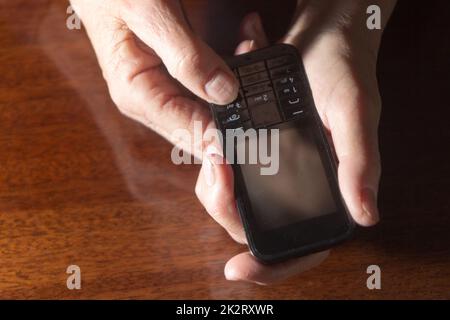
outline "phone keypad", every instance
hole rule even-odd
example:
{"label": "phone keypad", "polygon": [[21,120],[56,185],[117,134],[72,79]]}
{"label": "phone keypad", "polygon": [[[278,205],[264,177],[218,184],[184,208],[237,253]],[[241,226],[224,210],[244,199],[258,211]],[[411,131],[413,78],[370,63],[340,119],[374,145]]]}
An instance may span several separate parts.
{"label": "phone keypad", "polygon": [[234,69],[233,71],[241,83],[241,90],[237,99],[230,104],[225,106],[214,106],[221,125],[222,129],[235,129],[239,128],[246,129],[251,127],[256,128],[266,127],[301,116],[306,110],[308,103],[307,99],[308,95],[304,92],[300,75],[300,67],[294,55],[285,55],[276,58],[260,61]]}

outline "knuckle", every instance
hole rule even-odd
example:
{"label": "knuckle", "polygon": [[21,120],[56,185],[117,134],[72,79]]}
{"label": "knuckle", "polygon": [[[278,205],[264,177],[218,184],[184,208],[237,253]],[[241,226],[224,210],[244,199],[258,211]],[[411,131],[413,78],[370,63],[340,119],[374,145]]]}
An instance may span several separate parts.
{"label": "knuckle", "polygon": [[106,71],[103,71],[104,77],[106,81],[111,99],[121,112],[127,114],[128,104],[127,94],[129,91],[129,83],[125,80],[123,76],[119,76],[119,73],[114,70],[110,70]]}
{"label": "knuckle", "polygon": [[194,48],[189,46],[181,49],[178,53],[174,58],[173,69],[172,67],[169,71],[174,78],[178,79],[189,73],[193,72],[195,70],[199,70],[201,61],[200,53]]}
{"label": "knuckle", "polygon": [[132,82],[133,77],[139,70],[140,66],[137,62],[130,58],[130,54],[124,51],[129,49],[122,43],[113,55],[108,64],[108,68],[104,74],[106,79],[112,79],[117,80],[124,83],[128,83]]}
{"label": "knuckle", "polygon": [[113,81],[108,83],[108,86],[111,99],[121,114],[127,117],[135,119],[137,115],[135,111],[133,111],[133,107],[130,101],[129,90],[127,85],[123,85],[120,81]]}

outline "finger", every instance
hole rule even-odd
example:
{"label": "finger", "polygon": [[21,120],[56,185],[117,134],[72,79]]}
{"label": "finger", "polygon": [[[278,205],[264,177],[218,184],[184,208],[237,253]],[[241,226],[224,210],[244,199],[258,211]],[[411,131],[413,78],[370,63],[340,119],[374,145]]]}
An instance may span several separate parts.
{"label": "finger", "polygon": [[240,33],[240,38],[243,40],[254,40],[253,46],[254,46],[252,50],[265,47],[269,45],[269,41],[263,26],[262,20],[259,14],[254,12],[245,16],[241,24]]}
{"label": "finger", "polygon": [[227,280],[236,281],[242,281],[253,282],[259,284],[270,284],[284,280],[295,275],[311,269],[323,262],[329,256],[329,250],[298,258],[292,259],[287,261],[271,265],[262,264],[249,252],[238,254],[228,261],[225,267],[225,276]]}
{"label": "finger", "polygon": [[343,197],[352,216],[357,223],[364,226],[370,226],[376,224],[380,218],[377,206],[377,197],[379,181],[381,170],[380,158],[378,148],[378,139],[377,130],[381,106],[379,95],[368,96],[359,92],[351,82],[348,82],[349,88],[344,87],[342,91],[347,93],[336,97],[336,103],[325,111],[339,163],[338,174],[340,187]]}
{"label": "finger", "polygon": [[246,53],[254,50],[257,49],[255,44],[254,40],[244,40],[238,45],[235,51],[235,55],[245,54]]}
{"label": "finger", "polygon": [[[179,148],[192,154],[201,160],[204,141],[192,139],[196,127],[201,129],[200,136],[209,128],[214,126],[208,109],[202,104],[189,98],[184,88],[168,76],[161,64],[160,58],[155,54],[153,50],[141,42],[123,22],[114,18],[107,18],[101,13],[102,21],[96,20],[88,16],[83,21],[93,45],[113,100],[121,112],[133,119],[138,121],[154,130]],[[178,134],[181,128],[185,134]]]}
{"label": "finger", "polygon": [[195,190],[197,196],[202,204],[213,219],[227,231],[234,240],[240,243],[246,243],[246,238],[242,223],[239,216],[234,199],[233,178],[233,174],[230,165],[225,163],[220,151],[216,145],[209,145],[206,150],[206,153],[203,159],[202,167],[198,178]]}
{"label": "finger", "polygon": [[[245,233],[238,213],[234,199],[233,178],[232,170],[228,164],[224,164],[222,152],[220,152],[220,146],[217,142],[216,144],[210,144],[203,159],[203,164],[197,182],[195,190],[200,201],[211,216],[217,222],[227,231],[234,240],[240,243],[246,243]],[[255,40],[245,40],[236,48],[236,54],[242,54],[256,49]]]}
{"label": "finger", "polygon": [[178,1],[157,0],[159,1],[149,1],[130,4],[122,14],[128,25],[142,41],[152,48],[163,61],[170,74],[192,92],[203,99],[216,104],[226,104],[232,102],[238,94],[238,82],[231,71],[220,57],[209,47],[195,35],[189,27],[184,18]]}
{"label": "finger", "polygon": [[237,47],[235,51],[235,55],[239,55],[242,54],[259,49],[268,45],[269,42],[262,24],[261,19],[258,13],[251,13],[244,18],[241,27],[241,38],[247,40],[243,40]]}

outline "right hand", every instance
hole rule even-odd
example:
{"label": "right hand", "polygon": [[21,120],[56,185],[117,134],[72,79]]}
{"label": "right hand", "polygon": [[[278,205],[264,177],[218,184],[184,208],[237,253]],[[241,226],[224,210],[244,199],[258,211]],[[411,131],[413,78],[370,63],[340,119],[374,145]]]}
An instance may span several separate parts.
{"label": "right hand", "polygon": [[92,43],[112,98],[121,112],[151,128],[181,149],[189,151],[201,159],[203,146],[191,145],[190,137],[173,136],[175,129],[186,129],[192,132],[194,121],[201,121],[203,130],[214,126],[208,108],[194,97],[196,96],[209,102],[223,105],[231,102],[236,98],[238,91],[238,83],[232,72],[218,55],[194,34],[185,20],[178,1],[174,0],[116,0],[112,1],[96,0],[71,0],[71,4],[83,22]]}

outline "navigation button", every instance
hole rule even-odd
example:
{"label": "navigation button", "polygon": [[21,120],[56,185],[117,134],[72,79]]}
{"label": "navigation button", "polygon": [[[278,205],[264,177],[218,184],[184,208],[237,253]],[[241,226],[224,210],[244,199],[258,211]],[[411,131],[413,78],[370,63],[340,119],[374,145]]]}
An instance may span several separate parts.
{"label": "navigation button", "polygon": [[260,72],[266,70],[265,64],[264,61],[262,61],[250,65],[244,66],[239,68],[239,74],[242,76],[240,77],[255,73]]}
{"label": "navigation button", "polygon": [[241,78],[242,84],[244,87],[249,85],[264,81],[268,80],[269,79],[268,74],[265,70],[264,72],[261,72],[257,73],[247,76]]}
{"label": "navigation button", "polygon": [[279,68],[273,69],[270,71],[272,78],[275,78],[281,76],[287,76],[291,74],[296,73],[299,71],[299,66],[295,64],[291,65],[285,66]]}
{"label": "navigation button", "polygon": [[271,68],[272,68],[288,64],[295,62],[295,57],[291,55],[286,55],[284,56],[268,60],[267,63],[268,67]]}
{"label": "navigation button", "polygon": [[269,80],[268,82],[266,82],[258,84],[252,86],[246,87],[244,89],[245,94],[248,96],[272,90],[272,86]]}

